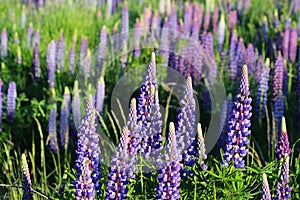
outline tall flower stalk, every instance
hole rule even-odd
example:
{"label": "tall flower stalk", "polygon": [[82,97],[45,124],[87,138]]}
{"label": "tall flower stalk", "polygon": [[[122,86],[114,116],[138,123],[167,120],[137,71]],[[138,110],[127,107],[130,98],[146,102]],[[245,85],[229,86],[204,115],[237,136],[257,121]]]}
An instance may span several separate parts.
{"label": "tall flower stalk", "polygon": [[77,153],[77,158],[75,162],[75,169],[77,172],[77,178],[75,184],[76,192],[75,190],[75,195],[77,199],[93,199],[95,194],[100,195],[101,181],[98,180],[102,177],[100,170],[101,166],[100,158],[101,160],[101,155],[99,143],[99,136],[96,132],[96,126],[95,122],[96,118],[96,113],[95,109],[92,95],[89,95],[88,98],[85,113],[84,119],[82,120],[78,130],[78,137],[76,155]]}
{"label": "tall flower stalk", "polygon": [[68,87],[65,87],[64,95],[61,108],[60,117],[60,139],[61,145],[65,150],[68,146],[69,134],[69,124],[70,108],[70,104],[71,98],[70,100],[70,95]]}
{"label": "tall flower stalk", "polygon": [[262,188],[262,193],[261,200],[271,200],[271,197],[270,190],[266,174],[264,172],[262,176],[263,177]]}
{"label": "tall flower stalk", "polygon": [[57,111],[56,104],[54,104],[51,109],[50,112],[50,114],[48,120],[48,137],[47,141],[49,141],[49,145],[51,150],[55,153],[57,153],[59,150],[57,139],[56,119],[57,115]]}
{"label": "tall flower stalk", "polygon": [[21,157],[22,165],[22,192],[23,192],[22,196],[22,200],[33,200],[32,189],[32,185],[30,175],[29,169],[26,158],[25,154],[23,153]]}
{"label": "tall flower stalk", "polygon": [[285,154],[290,155],[291,151],[289,143],[288,135],[286,127],[286,124],[285,117],[284,118],[283,116],[282,121],[281,131],[278,138],[280,139],[276,145],[275,150],[275,156],[278,160],[279,159],[283,158]]}
{"label": "tall flower stalk", "polygon": [[223,165],[227,168],[231,162],[236,168],[245,168],[245,163],[244,159],[249,151],[247,146],[249,142],[248,136],[251,134],[251,130],[249,129],[251,125],[250,119],[252,114],[251,111],[252,110],[251,103],[252,100],[250,96],[248,78],[248,69],[246,65],[244,65],[242,71],[242,76],[240,84],[239,91],[233,103],[231,114],[228,121],[228,128],[226,136],[226,144],[224,148],[223,161]]}
{"label": "tall flower stalk", "polygon": [[123,129],[122,136],[119,144],[116,150],[116,155],[112,158],[110,168],[109,166],[108,182],[107,184],[108,188],[107,188],[105,200],[126,199],[128,190],[127,186],[128,182],[129,174],[131,171],[132,163],[130,157],[128,145],[129,141],[129,132],[127,127],[125,126]]}
{"label": "tall flower stalk", "polygon": [[4,94],[3,87],[3,83],[0,77],[0,132],[2,132],[2,118],[3,110],[2,112],[3,102],[3,98]]}
{"label": "tall flower stalk", "polygon": [[178,145],[176,137],[176,133],[175,128],[173,123],[171,122],[169,126],[169,137],[167,147],[167,153],[165,154],[165,158],[164,158],[166,162],[165,166],[158,170],[158,185],[156,189],[156,198],[159,199],[173,199],[175,200],[180,199],[180,192],[179,190],[181,178],[180,175],[181,166],[180,162],[181,158],[180,152],[181,153],[178,149]]}
{"label": "tall flower stalk", "polygon": [[6,110],[7,108],[7,119],[11,122],[12,122],[14,117],[16,106],[17,91],[16,84],[15,82],[10,82],[8,86],[7,97]]}

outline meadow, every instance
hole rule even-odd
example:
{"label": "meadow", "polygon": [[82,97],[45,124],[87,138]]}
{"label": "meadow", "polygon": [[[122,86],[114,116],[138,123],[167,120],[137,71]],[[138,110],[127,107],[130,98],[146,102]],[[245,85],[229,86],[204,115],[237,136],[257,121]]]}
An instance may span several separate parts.
{"label": "meadow", "polygon": [[300,0],[208,0],[204,1],[138,0],[42,0],[8,1],[0,0],[0,164],[0,199],[170,199],[260,199],[269,200],[300,199],[300,47],[298,43],[300,32]]}

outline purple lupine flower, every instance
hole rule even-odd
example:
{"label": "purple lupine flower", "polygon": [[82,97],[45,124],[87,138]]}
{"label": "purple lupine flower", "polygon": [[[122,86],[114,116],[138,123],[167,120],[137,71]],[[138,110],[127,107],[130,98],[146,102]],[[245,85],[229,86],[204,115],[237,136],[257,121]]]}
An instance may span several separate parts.
{"label": "purple lupine flower", "polygon": [[106,26],[103,26],[101,29],[100,37],[100,41],[98,49],[97,65],[98,65],[97,69],[100,69],[99,72],[102,73],[103,67],[105,66],[103,66],[106,55],[106,49],[107,45],[108,33]]}
{"label": "purple lupine flower", "polygon": [[27,31],[27,49],[30,48],[32,36],[33,34],[33,27],[32,23],[30,23]]}
{"label": "purple lupine flower", "polygon": [[73,44],[70,48],[69,55],[69,63],[68,70],[69,74],[74,75],[75,67],[75,55],[76,57],[75,48]]}
{"label": "purple lupine flower", "polygon": [[225,32],[226,26],[224,14],[222,12],[218,27],[218,48],[219,52],[222,52],[224,42],[225,38]]}
{"label": "purple lupine flower", "polygon": [[208,9],[206,9],[205,16],[204,17],[203,32],[207,32],[209,28],[210,24],[210,16],[211,18],[210,14],[210,10]]}
{"label": "purple lupine flower", "polygon": [[133,37],[134,43],[134,57],[136,58],[140,57],[141,53],[140,48],[140,43],[141,31],[140,27],[141,29],[141,24],[139,19],[136,19],[136,22],[134,28],[134,37],[133,35],[134,39]]}
{"label": "purple lupine flower", "polygon": [[21,65],[22,63],[22,55],[20,46],[18,46],[17,49],[17,64]]}
{"label": "purple lupine flower", "polygon": [[80,109],[81,102],[79,94],[78,82],[79,81],[75,80],[73,92],[72,105],[72,109],[73,119],[76,126],[76,128],[80,125],[81,119],[81,107]]}
{"label": "purple lupine flower", "polygon": [[135,172],[136,155],[140,148],[140,144],[141,140],[139,133],[140,129],[140,125],[137,121],[137,117],[136,100],[134,97],[131,101],[130,105],[129,116],[127,122],[128,131],[129,131],[128,135],[129,139],[128,144],[128,149],[130,157],[132,164],[131,170],[129,174],[130,179],[135,177],[134,171]]}
{"label": "purple lupine flower", "polygon": [[231,33],[234,29],[236,25],[237,21],[237,12],[236,10],[232,10],[229,12],[228,19],[228,26]]}
{"label": "purple lupine flower", "polygon": [[290,31],[289,44],[289,60],[293,63],[295,62],[297,53],[297,45],[298,35],[297,30],[296,28],[292,28],[291,33]]}
{"label": "purple lupine flower", "polygon": [[100,77],[97,84],[97,87],[95,99],[95,107],[97,111],[101,114],[103,113],[104,102],[105,94],[105,85],[104,78],[102,77]]}
{"label": "purple lupine flower", "polygon": [[180,153],[177,148],[178,146],[174,124],[171,122],[169,126],[169,136],[167,148],[167,154],[165,154],[166,165],[160,169],[158,171],[158,185],[156,189],[156,198],[159,199],[173,199],[175,200],[180,199],[180,192],[179,190],[181,178],[180,175],[181,166],[180,161],[181,158]]}
{"label": "purple lupine flower", "polygon": [[57,68],[58,70],[63,72],[64,70],[64,65],[65,49],[65,43],[62,31],[61,30],[59,37],[59,39],[57,45],[56,54]]}
{"label": "purple lupine flower", "polygon": [[272,98],[274,105],[274,117],[276,122],[280,125],[281,125],[281,120],[283,115],[284,109],[284,105],[283,86],[283,81],[284,77],[283,68],[283,62],[282,57],[280,52],[278,52],[278,56],[275,63],[274,68],[274,72],[272,90]]}
{"label": "purple lupine flower", "polygon": [[169,59],[169,35],[168,22],[166,17],[163,25],[163,27],[161,37],[160,50],[161,48],[160,52],[161,54],[165,59],[167,63]]}
{"label": "purple lupine flower", "polygon": [[276,143],[275,152],[275,157],[278,159],[284,158],[284,156],[285,154],[290,155],[291,151],[288,138],[288,134],[287,132],[285,119],[286,118],[282,117],[282,124],[280,133],[278,139],[279,139],[277,145]]}
{"label": "purple lupine flower", "polygon": [[60,137],[61,145],[65,150],[68,146],[69,134],[69,125],[70,107],[70,95],[68,87],[65,87],[65,89],[62,103],[60,115]]}
{"label": "purple lupine flower", "polygon": [[298,128],[300,128],[300,120],[299,122],[300,118],[300,45],[298,48],[298,65],[297,80],[297,118],[298,120],[297,119]]}
{"label": "purple lupine flower", "polygon": [[90,199],[90,200],[94,199],[95,193],[95,186],[92,179],[92,173],[93,171],[91,169],[92,162],[90,158],[88,156],[84,156],[82,159],[82,161],[80,163],[80,173],[78,173],[78,177],[75,183],[75,187],[76,189],[75,193],[76,199]]}
{"label": "purple lupine flower", "polygon": [[3,100],[4,93],[3,88],[3,83],[0,77],[0,132],[2,132],[2,114],[3,110],[2,112]]}
{"label": "purple lupine flower", "polygon": [[5,27],[2,31],[1,36],[1,57],[6,57],[7,55],[8,42],[8,38],[6,29]]}
{"label": "purple lupine flower", "polygon": [[269,31],[268,24],[268,20],[267,16],[264,16],[263,18],[262,29],[262,33],[263,39],[266,43],[268,40],[268,29]]}
{"label": "purple lupine flower", "polygon": [[202,130],[201,125],[202,124],[198,123],[197,128],[197,147],[198,161],[200,165],[203,170],[207,170],[207,167],[204,161],[206,160],[207,156],[205,146]]}
{"label": "purple lupine flower", "polygon": [[48,46],[46,58],[47,67],[48,75],[48,81],[50,88],[54,88],[55,80],[56,61],[56,43],[53,39]]}
{"label": "purple lupine flower", "polygon": [[238,40],[236,31],[233,31],[231,35],[230,45],[229,60],[229,67],[230,79],[233,80],[236,78],[238,71],[237,69],[236,56]]}
{"label": "purple lupine flower", "polygon": [[292,10],[292,14],[294,14],[298,13],[299,9],[299,4],[300,4],[299,0],[293,0],[291,3]]}
{"label": "purple lupine flower", "polygon": [[12,81],[13,82],[10,82],[8,86],[7,97],[7,102],[6,106],[7,112],[7,118],[11,123],[13,120],[14,116],[16,107],[16,103],[17,93],[16,83]]}
{"label": "purple lupine flower", "polygon": [[245,0],[243,1],[244,5],[244,7],[246,14],[250,8],[251,4],[250,0]]}
{"label": "purple lupine flower", "polygon": [[250,43],[250,45],[249,43],[246,51],[246,64],[248,68],[249,72],[249,73],[253,71],[254,69],[255,71],[254,67],[256,62],[255,50],[253,44]]}
{"label": "purple lupine flower", "polygon": [[242,159],[247,156],[248,151],[247,146],[249,142],[248,137],[251,133],[249,129],[251,125],[250,119],[252,114],[251,111],[252,110],[251,103],[252,100],[250,96],[248,78],[248,70],[246,65],[243,66],[242,75],[239,91],[233,104],[232,110],[228,122],[228,128],[226,136],[226,146],[224,147],[223,162],[223,166],[228,167],[231,161],[235,168],[245,168],[245,161]]}
{"label": "purple lupine flower", "polygon": [[121,66],[123,67],[124,70],[127,66],[128,54],[128,45],[126,41],[124,40],[123,39],[122,51],[120,59]]}
{"label": "purple lupine flower", "polygon": [[38,28],[34,34],[33,43],[32,47],[33,46],[34,48],[35,45],[39,45],[40,41],[40,32]]}
{"label": "purple lupine flower", "polygon": [[228,65],[228,58],[227,51],[225,48],[222,52],[221,50],[220,57],[220,71],[224,72],[225,71],[225,67],[229,66]]}
{"label": "purple lupine flower", "polygon": [[267,60],[265,66],[263,66],[261,71],[259,81],[258,88],[256,96],[256,104],[255,102],[256,110],[255,108],[256,112],[258,118],[265,118],[266,114],[267,98],[267,94],[269,87],[268,88],[269,77],[270,67],[269,69],[270,61],[267,57]]}
{"label": "purple lupine flower", "polygon": [[80,70],[84,70],[84,67],[87,54],[88,48],[88,42],[85,36],[82,36],[81,41],[79,55],[78,59],[80,60],[78,60],[79,68]]}
{"label": "purple lupine flower", "polygon": [[[178,149],[183,155],[183,163],[188,166],[192,166],[195,164],[195,160],[193,157],[197,155],[196,148],[196,119],[195,100],[193,96],[193,92],[192,81],[191,77],[188,77],[186,83],[184,91],[183,97],[180,101],[180,102],[182,106],[177,117],[177,127],[176,134],[177,132]],[[187,172],[189,171],[188,169]]]}
{"label": "purple lupine flower", "polygon": [[39,80],[40,78],[41,71],[40,66],[40,56],[37,44],[34,47],[33,51],[32,62],[32,75],[33,79],[35,79]]}
{"label": "purple lupine flower", "polygon": [[48,138],[50,149],[53,151],[51,152],[57,153],[59,150],[57,139],[57,135],[56,122],[57,111],[56,104],[53,106],[52,106],[48,120]]}
{"label": "purple lupine flower", "polygon": [[185,4],[184,17],[184,32],[185,36],[189,37],[191,32],[192,18],[192,8],[190,4],[188,3],[190,2],[186,2]]}
{"label": "purple lupine flower", "polygon": [[271,200],[271,197],[270,190],[266,174],[264,172],[262,176],[263,177],[262,186],[262,193],[261,200]]}
{"label": "purple lupine flower", "polygon": [[285,154],[283,160],[280,177],[280,180],[278,180],[276,190],[274,191],[275,197],[272,199],[277,200],[282,200],[282,199],[286,200],[292,197],[291,196],[292,187],[289,186],[290,179],[289,170],[289,164],[290,158],[288,154]]}
{"label": "purple lupine flower", "polygon": [[[89,199],[94,198],[95,191],[99,196],[100,194],[101,183],[99,180],[102,176],[100,171],[101,165],[100,161],[101,153],[99,143],[99,136],[96,132],[96,123],[95,125],[96,115],[94,106],[93,97],[91,94],[88,97],[86,109],[84,118],[81,123],[78,129],[78,138],[76,154],[77,154],[77,158],[75,162],[75,168],[78,177],[75,183],[75,187],[76,189],[75,194],[76,198],[80,199],[85,198]],[[85,180],[86,177],[89,180]],[[86,161],[88,163],[86,166]]]}
{"label": "purple lupine flower", "polygon": [[22,192],[23,192],[22,196],[22,200],[33,200],[32,187],[32,185],[30,175],[29,169],[26,158],[26,155],[23,153],[21,157],[22,165]]}
{"label": "purple lupine flower", "polygon": [[120,45],[124,45],[123,44],[125,40],[128,45],[129,24],[129,14],[127,2],[125,1],[123,6],[122,13],[121,31],[121,38]]}
{"label": "purple lupine flower", "polygon": [[91,53],[89,49],[87,50],[87,54],[84,60],[83,67],[82,69],[84,78],[89,78],[91,74],[91,61],[92,63]]}
{"label": "purple lupine flower", "polygon": [[130,169],[132,165],[131,166],[131,161],[129,151],[128,153],[129,132],[127,127],[125,126],[123,129],[122,136],[120,142],[117,147],[115,156],[112,159],[110,164],[111,164],[109,168],[107,188],[105,200],[124,199],[126,199],[128,190],[127,186],[128,182],[129,175],[128,175],[132,169]]}
{"label": "purple lupine flower", "polygon": [[198,41],[199,37],[199,33],[202,23],[202,8],[199,4],[195,2],[194,4],[193,19],[192,34],[192,38],[196,41]]}
{"label": "purple lupine flower", "polygon": [[290,40],[290,27],[286,25],[285,28],[283,37],[283,41],[282,45],[283,49],[282,54],[283,52],[283,58],[286,60],[288,60],[289,47],[290,43],[289,38]]}
{"label": "purple lupine flower", "polygon": [[254,70],[254,74],[257,81],[259,81],[261,72],[262,70],[263,64],[263,60],[262,55],[259,55],[258,59],[256,63],[256,66]]}
{"label": "purple lupine flower", "polygon": [[168,24],[169,26],[168,28],[170,29],[169,36],[169,37],[171,44],[170,43],[171,49],[175,47],[172,47],[172,43],[176,42],[178,26],[177,15],[177,10],[175,5],[172,6],[171,14],[169,18]]}
{"label": "purple lupine flower", "polygon": [[238,44],[236,52],[237,52],[237,61],[238,73],[240,73],[243,65],[246,63],[246,49],[244,43],[243,38],[240,38]]}
{"label": "purple lupine flower", "polygon": [[213,32],[216,33],[217,31],[218,22],[219,18],[219,11],[218,7],[214,7],[213,20]]}

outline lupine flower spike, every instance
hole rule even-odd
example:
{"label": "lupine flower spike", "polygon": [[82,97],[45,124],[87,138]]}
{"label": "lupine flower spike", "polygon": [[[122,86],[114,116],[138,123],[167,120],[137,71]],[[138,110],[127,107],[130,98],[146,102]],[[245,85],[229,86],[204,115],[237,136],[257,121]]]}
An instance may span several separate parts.
{"label": "lupine flower spike", "polygon": [[7,55],[7,54],[8,38],[6,29],[5,27],[2,31],[1,36],[1,52],[0,50],[1,54],[1,57],[6,57]]}
{"label": "lupine flower spike", "polygon": [[262,176],[263,178],[262,189],[262,193],[261,200],[271,200],[271,196],[268,182],[267,177],[265,173],[264,172]]}
{"label": "lupine flower spike", "polygon": [[101,114],[103,113],[104,102],[105,94],[105,84],[103,76],[102,78],[101,76],[99,80],[98,80],[96,93],[95,100],[95,107],[97,111]]}
{"label": "lupine flower spike", "polygon": [[65,150],[68,146],[69,134],[69,125],[70,107],[70,95],[68,87],[65,87],[64,95],[62,104],[61,108],[60,119],[60,137],[61,145]]}
{"label": "lupine flower spike", "polygon": [[204,161],[206,160],[207,156],[205,146],[202,130],[201,125],[202,124],[198,123],[197,128],[197,143],[198,157],[198,161],[202,169],[205,170],[207,169],[207,167]]}
{"label": "lupine flower spike", "polygon": [[50,44],[48,46],[46,58],[47,67],[48,75],[48,81],[50,88],[54,88],[55,80],[56,61],[56,43],[53,39]]}
{"label": "lupine flower spike", "polygon": [[173,199],[175,200],[180,199],[180,192],[179,190],[181,178],[180,175],[181,166],[180,162],[181,158],[180,153],[181,153],[178,149],[178,144],[176,138],[176,133],[175,128],[173,123],[171,122],[169,126],[169,137],[167,147],[167,154],[165,154],[165,157],[166,163],[164,167],[158,170],[158,183],[159,181],[156,191],[156,198],[159,199]]}
{"label": "lupine flower spike", "polygon": [[40,78],[41,71],[40,66],[40,56],[38,48],[37,44],[36,46],[35,44],[33,52],[32,65],[32,70],[33,78],[39,80]]}
{"label": "lupine flower spike", "polygon": [[48,121],[48,134],[49,134],[47,139],[47,143],[49,142],[50,149],[55,153],[57,153],[59,149],[57,139],[56,119],[57,115],[57,109],[55,104],[51,109]]}
{"label": "lupine flower spike", "polygon": [[292,187],[289,186],[290,179],[289,170],[289,164],[290,158],[288,154],[284,154],[283,160],[280,177],[280,180],[278,180],[276,190],[274,191],[275,195],[274,200],[286,200],[292,197],[291,196]]}
{"label": "lupine flower spike", "polygon": [[289,143],[288,135],[286,127],[286,124],[285,117],[282,118],[282,122],[281,131],[279,137],[278,136],[279,140],[277,144],[276,143],[275,152],[275,156],[278,160],[279,159],[283,158],[285,154],[290,155],[291,151]]}
{"label": "lupine flower spike", "polygon": [[95,192],[100,196],[101,181],[98,180],[102,177],[100,170],[101,166],[100,160],[101,156],[99,141],[99,136],[96,132],[96,123],[95,125],[96,115],[94,106],[93,97],[91,94],[88,97],[84,120],[82,120],[78,130],[78,138],[76,154],[77,154],[77,158],[75,162],[75,169],[77,172],[77,178],[75,184],[75,193],[76,199],[94,199]]}
{"label": "lupine flower spike", "polygon": [[128,189],[126,186],[128,183],[128,176],[132,169],[132,165],[130,157],[128,150],[129,134],[128,128],[125,126],[123,129],[122,136],[119,144],[116,151],[116,155],[112,158],[111,162],[111,166],[109,168],[108,181],[107,186],[108,184],[108,188],[107,188],[105,200],[126,199],[127,195]]}
{"label": "lupine flower spike", "polygon": [[23,153],[21,157],[22,165],[22,189],[23,193],[22,196],[22,200],[33,200],[32,189],[32,185],[30,175],[29,169],[26,158],[25,154]]}
{"label": "lupine flower spike", "polygon": [[79,94],[78,82],[79,81],[75,80],[73,92],[72,107],[72,109],[73,119],[77,129],[80,124],[81,120],[81,111],[80,104],[81,106],[80,100],[81,102]]}
{"label": "lupine flower spike", "polygon": [[11,122],[12,122],[14,117],[16,106],[17,91],[16,84],[15,82],[10,82],[8,87],[7,96],[7,102],[6,106],[7,112],[7,119]]}
{"label": "lupine flower spike", "polygon": [[252,99],[249,97],[250,91],[249,93],[248,73],[248,69],[246,65],[243,65],[242,76],[238,93],[233,104],[232,110],[228,122],[228,128],[226,138],[226,144],[224,148],[223,161],[223,166],[228,167],[231,162],[237,168],[244,168],[245,164],[244,157],[246,157],[248,150],[247,146],[249,142],[248,137],[252,131],[249,129],[251,125],[250,119],[252,114],[251,111],[252,110],[251,103]]}

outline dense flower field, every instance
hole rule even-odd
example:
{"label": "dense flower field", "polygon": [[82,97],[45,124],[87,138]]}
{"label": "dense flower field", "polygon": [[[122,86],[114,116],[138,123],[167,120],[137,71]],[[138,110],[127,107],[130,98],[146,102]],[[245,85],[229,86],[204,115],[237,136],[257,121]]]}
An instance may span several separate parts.
{"label": "dense flower field", "polygon": [[115,0],[29,0],[25,1],[4,1],[0,3],[0,162],[2,166],[0,176],[0,199],[196,199],[300,199],[300,47],[297,40],[300,35],[300,0],[279,1],[237,0],[177,1]]}

